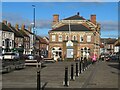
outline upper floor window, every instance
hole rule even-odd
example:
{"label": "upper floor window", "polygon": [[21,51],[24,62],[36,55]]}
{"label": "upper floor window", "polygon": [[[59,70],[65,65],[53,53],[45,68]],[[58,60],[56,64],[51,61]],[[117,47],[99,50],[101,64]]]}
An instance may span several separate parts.
{"label": "upper floor window", "polygon": [[54,35],[52,35],[52,41],[56,41],[56,36]]}
{"label": "upper floor window", "polygon": [[87,42],[91,42],[91,36],[87,36]]}
{"label": "upper floor window", "polygon": [[77,40],[76,36],[74,36],[73,35],[72,40]]}
{"label": "upper floor window", "polygon": [[110,49],[110,45],[108,45],[108,49]]}
{"label": "upper floor window", "polygon": [[80,36],[80,42],[83,42],[83,36]]}
{"label": "upper floor window", "polygon": [[62,42],[62,35],[59,35],[58,41]]}
{"label": "upper floor window", "polygon": [[69,37],[67,36],[66,35],[65,40],[69,40]]}
{"label": "upper floor window", "polygon": [[5,32],[3,32],[3,37],[5,37]]}
{"label": "upper floor window", "polygon": [[2,42],[2,46],[5,46],[5,42],[3,40]]}
{"label": "upper floor window", "polygon": [[111,49],[114,49],[114,47],[115,46],[111,45]]}
{"label": "upper floor window", "polygon": [[12,43],[10,41],[10,46],[12,46]]}

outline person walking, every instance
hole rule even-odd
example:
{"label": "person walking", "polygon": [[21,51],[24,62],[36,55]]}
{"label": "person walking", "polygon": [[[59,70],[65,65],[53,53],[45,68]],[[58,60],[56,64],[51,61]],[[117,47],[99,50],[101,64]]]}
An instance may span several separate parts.
{"label": "person walking", "polygon": [[92,58],[92,64],[94,64],[95,63],[97,59],[96,60],[96,56],[95,54]]}

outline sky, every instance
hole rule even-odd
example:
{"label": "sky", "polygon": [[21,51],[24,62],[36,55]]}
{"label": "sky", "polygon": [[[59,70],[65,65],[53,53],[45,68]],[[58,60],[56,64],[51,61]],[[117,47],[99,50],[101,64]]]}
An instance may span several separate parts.
{"label": "sky", "polygon": [[[2,2],[2,20],[6,20],[12,24],[13,26],[17,23],[18,23],[20,27],[23,24],[25,24],[26,27],[30,26],[33,21],[33,9],[32,5],[36,5],[35,12],[36,18],[35,16],[36,24],[36,34],[40,35],[41,36],[48,36],[48,31],[51,30],[51,25],[53,18],[53,14],[59,14],[59,19],[61,20],[63,19],[77,14],[78,11],[80,14],[80,16],[82,16],[87,19],[90,19],[90,15],[92,14],[96,14],[97,22],[99,22],[101,25],[101,37],[104,38],[117,38],[118,36],[118,2],[99,2],[99,0],[91,0],[97,2],[63,2],[64,0],[61,2],[11,2],[7,2],[7,0],[3,1],[5,2]],[[49,0],[45,0],[47,1]],[[59,1],[61,0],[57,0]]]}

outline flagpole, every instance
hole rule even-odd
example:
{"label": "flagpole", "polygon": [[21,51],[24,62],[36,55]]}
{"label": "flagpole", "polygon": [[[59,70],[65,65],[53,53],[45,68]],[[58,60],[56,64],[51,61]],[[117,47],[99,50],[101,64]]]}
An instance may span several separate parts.
{"label": "flagpole", "polygon": [[69,42],[71,39],[71,32],[70,23],[70,19],[69,21]]}

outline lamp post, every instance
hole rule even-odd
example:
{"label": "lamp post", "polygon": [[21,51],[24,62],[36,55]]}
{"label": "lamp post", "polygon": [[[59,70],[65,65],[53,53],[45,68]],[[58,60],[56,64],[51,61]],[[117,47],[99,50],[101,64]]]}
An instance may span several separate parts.
{"label": "lamp post", "polygon": [[[40,77],[41,73],[40,75],[41,68],[41,64],[40,59],[41,61],[41,56],[38,56],[36,57],[37,61],[37,90],[41,90],[41,75]],[[35,44],[36,40],[35,31],[35,7],[37,6],[33,5],[32,4],[33,10],[33,34],[34,32],[33,41],[33,49],[34,59],[35,57]]]}
{"label": "lamp post", "polygon": [[35,7],[37,6],[33,5],[32,4],[33,10],[33,35],[34,33],[33,40],[33,53],[35,59],[35,40],[36,42],[35,37]]}

